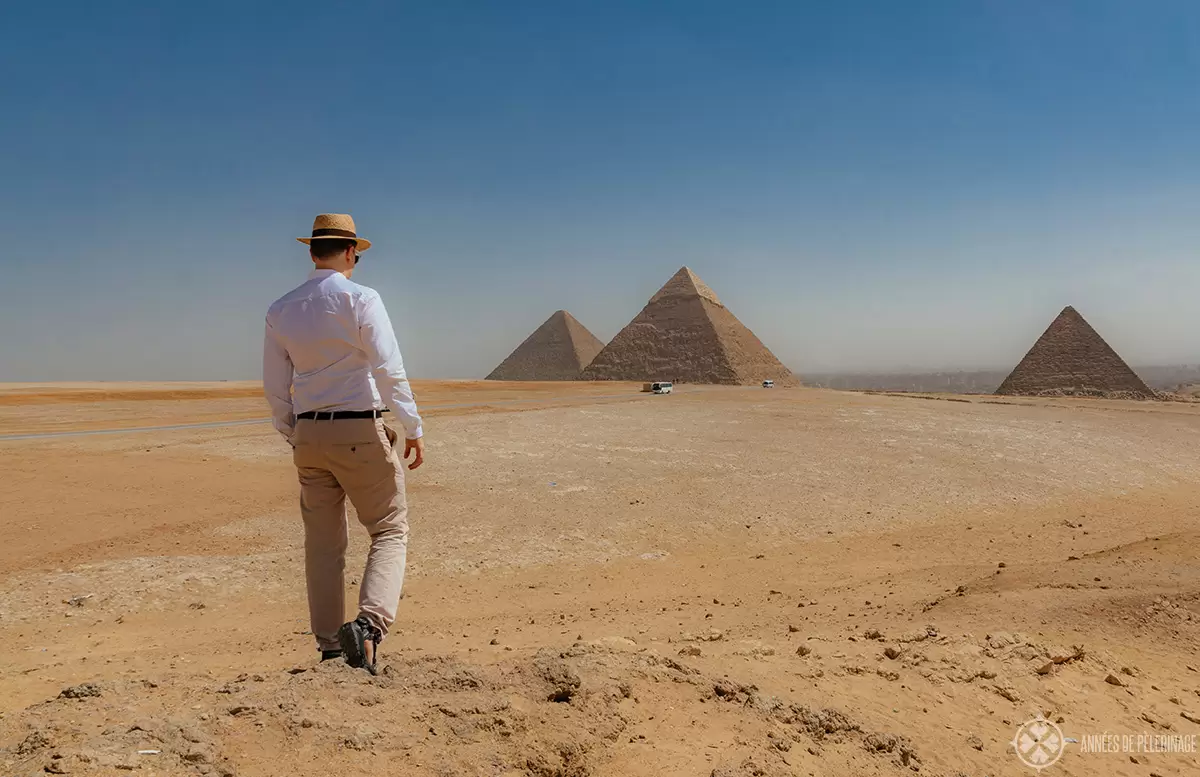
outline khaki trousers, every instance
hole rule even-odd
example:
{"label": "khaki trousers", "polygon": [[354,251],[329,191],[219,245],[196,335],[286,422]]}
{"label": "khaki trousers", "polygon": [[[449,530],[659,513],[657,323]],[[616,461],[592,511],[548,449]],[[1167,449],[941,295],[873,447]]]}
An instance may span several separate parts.
{"label": "khaki trousers", "polygon": [[403,460],[395,449],[397,434],[379,419],[342,419],[334,420],[299,420],[293,438],[295,462],[301,487],[300,503],[305,530],[305,566],[311,628],[321,650],[338,649],[337,633],[346,618],[344,572],[349,532],[345,500],[348,495],[372,540],[359,592],[359,614],[366,616],[385,636],[395,619],[405,571],[408,531]]}

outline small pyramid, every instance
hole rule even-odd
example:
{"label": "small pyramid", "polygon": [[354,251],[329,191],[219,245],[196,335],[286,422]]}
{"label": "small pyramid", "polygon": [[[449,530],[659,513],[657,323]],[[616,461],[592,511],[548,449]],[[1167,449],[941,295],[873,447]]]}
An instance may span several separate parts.
{"label": "small pyramid", "polygon": [[583,380],[671,381],[688,383],[750,385],[769,379],[780,385],[797,385],[797,378],[719,300],[715,292],[685,266],[654,294],[642,310],[595,358],[580,376]]}
{"label": "small pyramid", "polygon": [[1067,305],[1049,326],[995,393],[1005,395],[1087,396],[1140,399],[1153,399],[1156,395],[1073,307]]}
{"label": "small pyramid", "polygon": [[576,380],[579,374],[605,345],[566,310],[557,310],[525,340],[499,365],[487,376],[488,380],[535,381],[556,380]]}

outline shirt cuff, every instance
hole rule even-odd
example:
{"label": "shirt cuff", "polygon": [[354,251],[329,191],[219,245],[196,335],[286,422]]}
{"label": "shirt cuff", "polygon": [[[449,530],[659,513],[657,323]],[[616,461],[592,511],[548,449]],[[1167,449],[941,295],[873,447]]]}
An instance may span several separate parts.
{"label": "shirt cuff", "polygon": [[422,424],[418,423],[413,431],[406,431],[406,439],[411,440],[421,438],[423,435],[423,431]]}

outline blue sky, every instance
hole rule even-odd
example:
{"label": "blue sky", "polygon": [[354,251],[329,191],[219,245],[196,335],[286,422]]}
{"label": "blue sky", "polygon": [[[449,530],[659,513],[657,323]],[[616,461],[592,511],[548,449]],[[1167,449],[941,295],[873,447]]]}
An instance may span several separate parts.
{"label": "blue sky", "polygon": [[412,376],[482,377],[555,309],[566,308],[604,340],[614,335],[681,264],[690,265],[782,360],[797,371],[1003,367],[1013,365],[1062,306],[1073,303],[1132,364],[1200,362],[1200,28],[1200,4],[1188,1],[1038,3],[1033,0],[880,2],[440,2],[28,3],[0,8],[7,43],[0,50],[0,203],[10,235],[0,256],[0,380],[258,378],[263,313],[270,302],[304,279],[311,264],[295,236],[306,233],[317,211],[350,212],[374,243],[355,278],[383,293]]}

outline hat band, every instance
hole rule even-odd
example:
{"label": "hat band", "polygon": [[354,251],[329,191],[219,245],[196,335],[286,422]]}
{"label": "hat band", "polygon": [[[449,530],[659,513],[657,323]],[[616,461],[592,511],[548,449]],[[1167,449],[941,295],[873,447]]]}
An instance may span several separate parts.
{"label": "hat band", "polygon": [[324,228],[320,229],[313,229],[311,238],[324,237],[330,237],[357,238],[355,231],[332,228]]}

